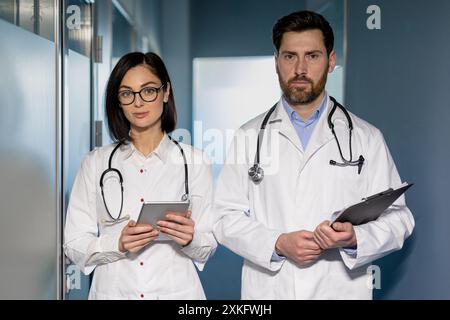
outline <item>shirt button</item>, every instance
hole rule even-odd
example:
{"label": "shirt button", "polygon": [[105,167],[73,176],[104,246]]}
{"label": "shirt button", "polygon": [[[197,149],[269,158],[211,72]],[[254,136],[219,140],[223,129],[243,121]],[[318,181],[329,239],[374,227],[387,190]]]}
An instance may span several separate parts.
{"label": "shirt button", "polygon": [[140,173],[143,173],[145,171],[142,169],[140,169]]}
{"label": "shirt button", "polygon": [[145,264],[142,262],[140,262],[140,265],[143,266]]}
{"label": "shirt button", "polygon": [[144,198],[141,198],[140,201],[143,202],[144,202]]}
{"label": "shirt button", "polygon": [[143,298],[144,298],[144,294],[140,294],[140,297]]}

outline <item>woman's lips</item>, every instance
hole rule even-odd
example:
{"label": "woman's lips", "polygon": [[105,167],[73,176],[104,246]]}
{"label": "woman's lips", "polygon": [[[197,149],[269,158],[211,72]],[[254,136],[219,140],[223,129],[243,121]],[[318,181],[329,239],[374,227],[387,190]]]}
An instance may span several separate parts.
{"label": "woman's lips", "polygon": [[138,118],[139,119],[145,118],[149,113],[150,112],[142,112],[138,113],[133,113],[134,117]]}

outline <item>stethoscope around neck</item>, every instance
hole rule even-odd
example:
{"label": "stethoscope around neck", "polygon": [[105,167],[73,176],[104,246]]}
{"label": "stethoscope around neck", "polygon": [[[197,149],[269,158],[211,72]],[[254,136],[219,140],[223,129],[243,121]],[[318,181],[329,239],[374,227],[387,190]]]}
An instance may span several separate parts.
{"label": "stethoscope around neck", "polygon": [[[330,95],[330,99],[333,103],[333,107],[329,114],[327,119],[328,125],[334,137],[338,147],[339,152],[342,162],[338,162],[334,160],[330,160],[328,164],[341,167],[350,166],[358,166],[358,174],[360,174],[365,160],[361,154],[357,160],[352,162],[352,138],[353,124],[350,116],[346,109],[332,97]],[[342,152],[339,141],[336,134],[334,129],[334,125],[332,121],[332,117],[337,107],[339,107],[344,114],[347,119],[348,124],[349,136],[349,160],[345,159]]]}
{"label": "stethoscope around neck", "polygon": [[[112,167],[112,159],[118,148],[124,144],[124,141],[119,141],[111,153],[109,157],[108,164],[108,169],[104,170],[100,177],[100,184],[102,199],[107,213],[111,220],[102,219],[102,223],[107,224],[116,224],[127,220],[131,217],[128,214],[121,218],[123,206],[123,195],[124,191],[123,184],[123,177],[121,173],[118,169]],[[104,177],[109,173],[116,174],[118,178],[120,186],[121,194],[121,200],[120,209],[119,213],[117,217],[113,217],[107,205],[104,194]],[[168,136],[169,139],[178,147],[183,158],[184,164],[184,185],[185,193],[181,196],[181,201],[189,201],[190,198],[188,180],[188,167],[186,157],[183,149],[177,141],[172,139],[172,137]]]}
{"label": "stethoscope around neck", "polygon": [[[332,133],[336,141],[342,162],[338,162],[330,159],[329,164],[333,166],[345,167],[348,166],[358,166],[358,174],[360,174],[365,160],[361,154],[357,161],[352,161],[352,136],[353,124],[350,116],[346,109],[332,97],[330,95],[329,97],[333,104],[333,106],[328,116],[327,120],[328,126]],[[264,179],[264,171],[260,164],[260,150],[264,135],[264,131],[270,117],[277,107],[276,103],[267,113],[262,122],[259,132],[258,131],[257,144],[254,165],[248,169],[248,173],[249,177],[255,184],[259,184]],[[349,134],[349,151],[350,155],[348,161],[343,155],[342,150],[337,136],[334,129],[334,125],[332,121],[332,117],[337,107],[341,109],[347,119]]]}

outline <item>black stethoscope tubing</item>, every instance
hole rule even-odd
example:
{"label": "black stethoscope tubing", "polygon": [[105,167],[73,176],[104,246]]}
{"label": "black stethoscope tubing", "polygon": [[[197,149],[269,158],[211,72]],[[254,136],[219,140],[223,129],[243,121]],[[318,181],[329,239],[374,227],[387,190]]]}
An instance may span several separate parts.
{"label": "black stethoscope tubing", "polygon": [[[361,154],[357,160],[352,162],[352,145],[351,141],[353,128],[353,124],[350,116],[347,110],[339,103],[335,99],[335,98],[330,96],[330,99],[333,103],[333,107],[329,114],[327,119],[328,125],[334,137],[338,147],[339,152],[342,162],[340,163],[334,160],[330,160],[329,164],[338,166],[342,167],[349,166],[358,166],[358,174],[360,174],[363,165],[365,160]],[[332,117],[336,109],[338,106],[344,114],[346,118],[348,123],[349,137],[349,160],[345,159],[341,149],[340,144],[334,129],[334,125],[332,122]]]}
{"label": "black stethoscope tubing", "polygon": [[[108,164],[108,168],[101,173],[100,182],[101,193],[104,205],[107,213],[112,220],[115,221],[119,220],[121,216],[123,207],[123,178],[121,172],[117,169],[112,167],[112,160],[115,153],[120,146],[125,142],[119,141],[111,153],[109,157]],[[117,218],[113,217],[106,203],[103,186],[103,182],[105,175],[110,172],[113,172],[117,174],[119,178],[119,180],[121,191],[121,204],[119,214]],[[189,200],[188,170],[187,160],[183,149],[177,141],[173,140],[171,136],[167,137],[178,147],[183,158],[184,164],[184,186],[185,192],[180,200],[185,201]]]}
{"label": "black stethoscope tubing", "polygon": [[[350,116],[346,109],[332,97],[328,96],[333,103],[333,106],[327,118],[328,125],[336,141],[342,162],[338,162],[334,160],[330,160],[329,164],[342,167],[349,166],[358,166],[358,174],[360,174],[365,159],[361,154],[358,160],[352,162],[352,145],[351,141],[353,126],[353,124]],[[334,125],[332,121],[332,117],[337,107],[341,109],[347,119],[349,134],[349,149],[350,155],[349,160],[345,159],[337,136],[334,129]],[[248,173],[251,180],[256,183],[260,183],[264,177],[264,171],[260,165],[260,151],[261,145],[264,135],[264,131],[270,117],[276,108],[277,104],[274,104],[267,113],[264,118],[258,133],[257,144],[254,165],[248,169]]]}

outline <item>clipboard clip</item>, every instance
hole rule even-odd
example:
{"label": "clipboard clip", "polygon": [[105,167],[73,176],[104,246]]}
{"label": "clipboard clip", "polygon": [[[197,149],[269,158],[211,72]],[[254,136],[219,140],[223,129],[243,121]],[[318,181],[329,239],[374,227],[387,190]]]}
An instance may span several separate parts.
{"label": "clipboard clip", "polygon": [[362,198],[362,201],[369,201],[373,199],[377,198],[381,196],[390,194],[393,190],[394,192],[393,188],[390,188],[386,190],[377,194],[364,198]]}

